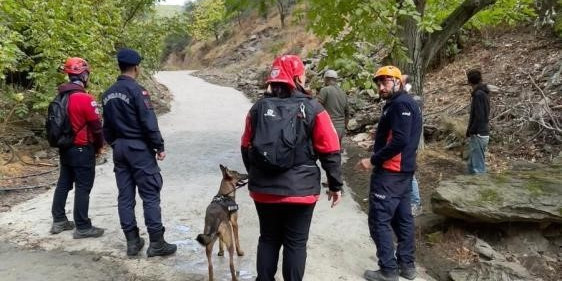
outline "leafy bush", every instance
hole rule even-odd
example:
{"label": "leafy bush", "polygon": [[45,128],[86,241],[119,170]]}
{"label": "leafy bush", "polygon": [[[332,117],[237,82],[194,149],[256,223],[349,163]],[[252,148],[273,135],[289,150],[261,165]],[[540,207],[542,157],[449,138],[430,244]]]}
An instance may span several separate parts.
{"label": "leafy bush", "polygon": [[[159,67],[163,39],[166,34],[168,21],[155,18],[153,9],[154,0],[107,0],[103,1],[89,0],[25,0],[3,0],[0,9],[0,81],[5,86],[1,87],[2,94],[10,91],[9,83],[26,87],[25,100],[29,100],[31,109],[44,110],[55,93],[55,87],[66,80],[65,75],[58,70],[67,57],[78,56],[87,60],[91,67],[89,91],[97,96],[113,82],[118,72],[115,56],[116,50],[121,47],[137,48],[144,58],[143,67],[150,72]],[[7,81],[5,77],[20,76],[25,73],[24,80],[30,81],[29,85],[17,80]]]}

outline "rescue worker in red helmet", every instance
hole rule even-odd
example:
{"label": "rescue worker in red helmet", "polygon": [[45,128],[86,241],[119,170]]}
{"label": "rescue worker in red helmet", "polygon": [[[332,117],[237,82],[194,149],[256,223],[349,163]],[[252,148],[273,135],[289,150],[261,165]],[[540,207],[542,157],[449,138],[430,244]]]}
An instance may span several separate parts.
{"label": "rescue worker in red helmet", "polygon": [[[72,57],[67,59],[63,67],[63,71],[68,74],[69,82],[58,87],[58,95],[69,95],[67,111],[70,124],[74,133],[73,146],[59,150],[60,158],[60,174],[54,194],[52,209],[53,222],[50,232],[55,234],[76,228],[73,235],[74,239],[103,236],[104,229],[93,226],[88,216],[89,204],[89,195],[94,183],[95,171],[95,163],[96,155],[102,154],[103,142],[102,126],[96,102],[93,96],[88,93],[85,89],[88,83],[90,71],[88,63],[84,59],[77,57]],[[65,209],[66,201],[69,191],[73,189],[73,184],[75,189],[74,208],[73,212],[74,222],[68,220]]]}
{"label": "rescue worker in red helmet", "polygon": [[[257,101],[250,110],[247,116],[241,145],[242,157],[249,176],[248,186],[256,207],[260,224],[260,234],[257,253],[257,281],[272,281],[277,270],[280,249],[283,245],[283,267],[282,272],[284,280],[298,281],[303,279],[306,261],[306,247],[313,211],[320,194],[320,171],[315,161],[319,159],[327,175],[329,187],[329,199],[334,207],[339,203],[343,184],[340,165],[341,159],[338,137],[328,114],[318,102],[302,92],[305,81],[304,65],[298,56],[289,55],[279,57],[274,60],[267,82],[271,89],[271,94]],[[279,128],[275,126],[288,120],[295,126]],[[271,141],[279,139],[277,132],[284,132],[285,141]],[[294,145],[286,146],[284,142],[289,142]],[[269,148],[271,153],[260,149]],[[272,168],[284,165],[284,167],[276,169]],[[263,143],[276,143],[270,146]],[[287,112],[297,113],[292,115]]]}
{"label": "rescue worker in red helmet", "polygon": [[[411,206],[412,179],[416,168],[416,153],[421,133],[422,124],[421,111],[417,103],[403,88],[400,69],[393,66],[384,66],[377,70],[373,79],[377,86],[381,97],[386,100],[381,117],[377,126],[372,157],[362,159],[358,162],[357,167],[372,172],[370,185],[368,223],[371,236],[376,245],[379,270],[375,271],[367,270],[364,274],[365,279],[371,281],[398,281],[400,276],[412,280],[416,277],[415,260],[415,232]],[[397,237],[398,244],[396,252],[394,250],[393,231]]]}

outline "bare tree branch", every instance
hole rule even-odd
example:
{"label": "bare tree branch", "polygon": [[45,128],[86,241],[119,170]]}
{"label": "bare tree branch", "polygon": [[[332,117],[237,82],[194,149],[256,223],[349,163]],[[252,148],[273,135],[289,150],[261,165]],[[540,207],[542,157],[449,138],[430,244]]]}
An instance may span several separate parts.
{"label": "bare tree branch", "polygon": [[441,23],[442,30],[433,32],[425,38],[422,51],[422,55],[425,59],[424,64],[424,68],[428,66],[429,63],[441,47],[445,44],[449,37],[459,30],[461,27],[477,13],[483,9],[495,3],[498,0],[466,0],[461,4]]}

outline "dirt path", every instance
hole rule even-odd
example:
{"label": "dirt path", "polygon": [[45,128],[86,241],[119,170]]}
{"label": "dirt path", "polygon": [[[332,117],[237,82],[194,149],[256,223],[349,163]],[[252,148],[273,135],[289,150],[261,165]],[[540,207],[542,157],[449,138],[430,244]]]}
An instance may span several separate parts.
{"label": "dirt path", "polygon": [[[220,180],[219,164],[224,164],[235,170],[243,170],[239,150],[239,140],[245,115],[251,104],[242,94],[231,88],[212,85],[183,71],[158,73],[157,79],[169,87],[175,97],[171,112],[160,117],[160,124],[169,156],[161,164],[164,181],[162,205],[164,223],[167,228],[167,239],[179,245],[178,253],[173,257],[147,259],[145,255],[134,260],[125,257],[125,240],[119,226],[116,203],[116,188],[111,162],[97,167],[95,185],[91,194],[90,215],[94,224],[106,229],[104,236],[98,239],[73,240],[69,231],[55,236],[48,233],[51,221],[50,210],[52,191],[46,193],[12,208],[10,212],[0,214],[0,240],[15,244],[20,247],[42,249],[41,255],[26,253],[40,260],[69,252],[82,258],[92,255],[114,267],[114,274],[124,271],[128,272],[130,280],[142,279],[157,280],[206,280],[207,265],[203,249],[194,239],[203,227],[205,208],[217,191]],[[307,268],[305,280],[362,280],[363,270],[376,267],[375,250],[368,233],[366,216],[351,196],[345,196],[341,205],[334,209],[330,209],[326,196],[322,195],[314,215],[309,244]],[[247,256],[236,258],[236,268],[240,271],[240,280],[253,280],[255,276],[255,261],[258,232],[258,222],[254,207],[246,189],[242,189],[236,197],[240,207],[241,245]],[[25,258],[0,267],[1,280],[25,280],[18,277],[18,271],[32,270],[30,266],[23,266]],[[218,280],[228,280],[227,259],[215,256],[215,275]],[[77,267],[73,270],[92,276],[90,280],[105,275],[103,271],[81,271],[81,265],[90,263],[76,258]],[[137,199],[137,216],[142,236],[147,238],[142,215],[141,200]],[[1,244],[3,253],[23,253],[19,249]],[[71,208],[73,199],[71,194],[66,208]]]}

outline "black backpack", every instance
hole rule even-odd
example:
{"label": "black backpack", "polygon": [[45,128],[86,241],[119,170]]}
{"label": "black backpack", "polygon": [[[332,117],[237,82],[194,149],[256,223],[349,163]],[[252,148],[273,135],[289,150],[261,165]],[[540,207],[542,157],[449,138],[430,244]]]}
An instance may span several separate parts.
{"label": "black backpack", "polygon": [[311,129],[311,125],[314,119],[314,112],[310,103],[310,97],[302,95],[294,95],[288,98],[266,97],[256,103],[255,112],[252,117],[253,129],[254,132],[249,153],[249,157],[252,164],[263,170],[275,172],[281,172],[300,164],[309,159],[303,159],[296,152],[300,146],[307,145],[311,145],[309,139]]}
{"label": "black backpack", "polygon": [[57,147],[63,149],[72,146],[75,134],[72,129],[68,113],[68,101],[71,93],[67,92],[63,92],[58,94],[50,103],[48,107],[48,113],[46,121],[46,127],[47,139],[51,147]]}

